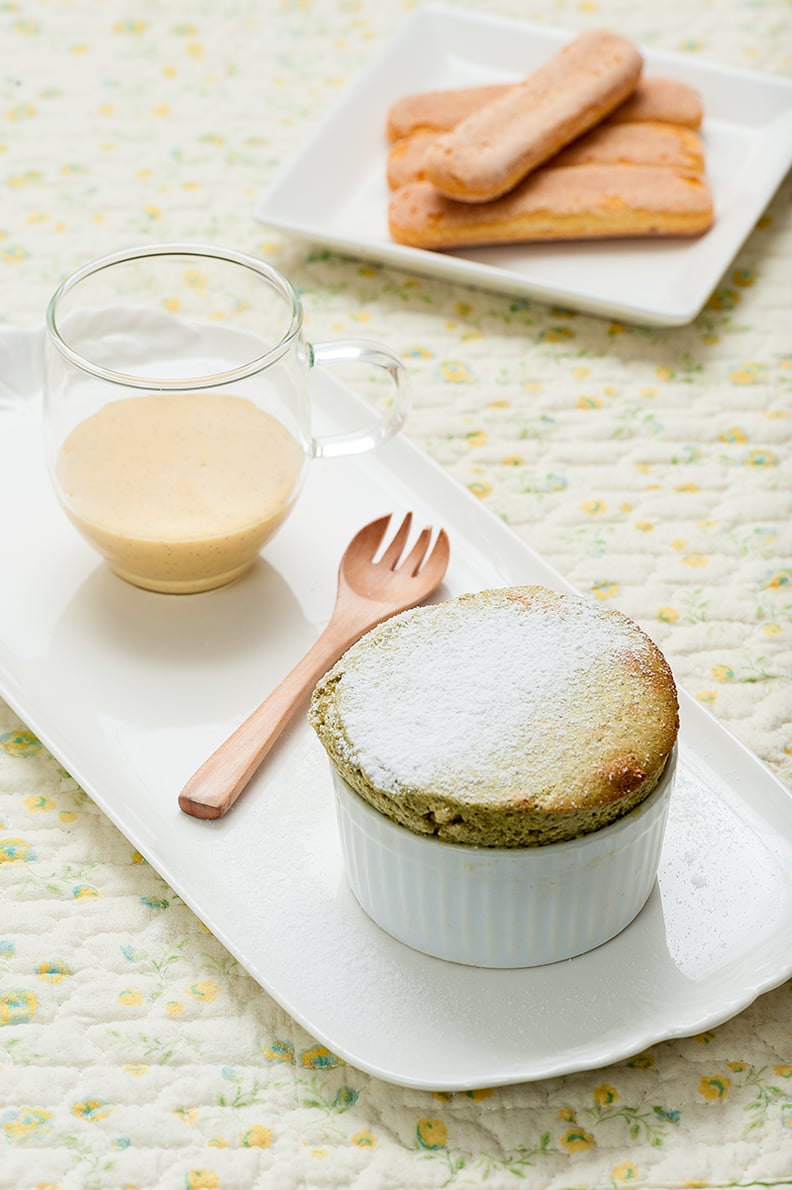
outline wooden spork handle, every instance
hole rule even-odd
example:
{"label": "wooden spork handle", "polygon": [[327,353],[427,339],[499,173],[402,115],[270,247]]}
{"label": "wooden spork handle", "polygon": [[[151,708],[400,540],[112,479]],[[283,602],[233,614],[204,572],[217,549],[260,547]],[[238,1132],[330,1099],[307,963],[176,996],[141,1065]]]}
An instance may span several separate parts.
{"label": "wooden spork handle", "polygon": [[198,818],[215,819],[223,816],[232,806],[252,778],[302,701],[310,692],[318,680],[338,658],[371,624],[371,606],[364,622],[355,615],[334,617],[314,644],[286,677],[200,767],[186,783],[179,796],[179,806],[184,812]]}

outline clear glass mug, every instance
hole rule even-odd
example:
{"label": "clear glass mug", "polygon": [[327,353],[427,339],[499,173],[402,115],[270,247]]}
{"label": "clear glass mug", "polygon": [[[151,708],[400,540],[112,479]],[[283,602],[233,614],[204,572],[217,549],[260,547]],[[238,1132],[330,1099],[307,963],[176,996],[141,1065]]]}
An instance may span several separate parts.
{"label": "clear glass mug", "polygon": [[[69,277],[54,294],[48,307],[44,407],[44,432],[48,469],[58,497],[71,521],[121,578],[147,589],[180,594],[226,585],[246,570],[295,505],[310,459],[351,454],[377,447],[402,427],[409,401],[408,377],[397,355],[381,344],[351,339],[312,344],[303,339],[301,301],[290,283],[267,263],[236,252],[199,245],[163,244],[120,252],[88,264]],[[308,380],[312,367],[351,361],[386,371],[395,386],[394,398],[385,414],[374,413],[365,428],[323,437],[313,436]]]}

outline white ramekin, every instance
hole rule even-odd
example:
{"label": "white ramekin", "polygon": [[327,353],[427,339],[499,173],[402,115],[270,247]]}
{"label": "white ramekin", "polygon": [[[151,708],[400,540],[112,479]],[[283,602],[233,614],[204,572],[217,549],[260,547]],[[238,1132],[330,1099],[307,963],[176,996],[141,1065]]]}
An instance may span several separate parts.
{"label": "white ramekin", "polygon": [[676,747],[658,786],[644,803],[611,825],[573,840],[537,847],[513,849],[462,846],[413,833],[375,810],[350,788],[332,765],[338,826],[346,874],[353,892],[364,911],[386,932],[415,949],[440,958],[474,966],[501,968],[538,966],[586,952],[615,936],[633,920],[648,899],[656,878],[676,765]]}

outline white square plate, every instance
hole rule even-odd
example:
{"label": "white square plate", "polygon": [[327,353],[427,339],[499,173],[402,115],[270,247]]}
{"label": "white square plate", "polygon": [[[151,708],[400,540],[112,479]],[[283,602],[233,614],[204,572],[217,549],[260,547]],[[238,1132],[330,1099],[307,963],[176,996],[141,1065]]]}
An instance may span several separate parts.
{"label": "white square plate", "polygon": [[695,87],[706,110],[703,128],[708,176],[715,198],[716,222],[710,232],[697,239],[520,244],[435,252],[401,246],[389,239],[385,117],[391,102],[410,92],[517,80],[541,64],[573,36],[571,32],[432,5],[417,10],[373,61],[257,204],[256,214],[262,221],[334,247],[344,253],[385,262],[408,271],[577,308],[584,311],[651,325],[684,325],[697,316],[792,164],[792,82],[705,63],[686,57],[642,49],[646,73],[676,78]]}

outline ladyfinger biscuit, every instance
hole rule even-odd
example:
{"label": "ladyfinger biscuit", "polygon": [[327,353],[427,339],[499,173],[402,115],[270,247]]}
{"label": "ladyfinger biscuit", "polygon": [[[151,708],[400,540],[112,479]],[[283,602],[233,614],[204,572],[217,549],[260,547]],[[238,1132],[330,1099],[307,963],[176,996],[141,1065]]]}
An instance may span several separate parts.
{"label": "ladyfinger biscuit", "polygon": [[522,82],[463,120],[450,132],[439,138],[426,154],[426,176],[440,192],[450,197],[473,202],[487,201],[506,193],[532,170],[612,112],[635,88],[642,69],[641,55],[630,41],[607,30],[594,30],[581,34]]}
{"label": "ladyfinger biscuit", "polygon": [[435,133],[449,131],[464,119],[493,99],[499,97],[509,90],[513,84],[497,84],[408,94],[395,101],[389,109],[386,120],[386,132],[388,140],[392,142],[421,131],[431,131]]}
{"label": "ladyfinger biscuit", "polygon": [[[701,139],[695,131],[679,125],[649,121],[641,123],[613,124],[605,122],[577,139],[546,163],[547,168],[597,163],[606,164],[663,165],[699,172],[704,171],[704,157]],[[401,139],[391,146],[387,161],[387,179],[390,189],[395,190],[412,181],[425,179],[424,161],[428,147],[435,141],[434,133],[424,131]]]}
{"label": "ladyfinger biscuit", "polygon": [[713,222],[712,196],[705,176],[669,168],[614,165],[582,165],[565,168],[546,167],[536,171],[506,196],[485,204],[463,203],[441,196],[429,182],[421,181],[407,185],[393,195],[389,209],[389,230],[394,241],[427,250],[512,242],[646,236],[682,236],[702,234]]}
{"label": "ladyfinger biscuit", "polygon": [[658,76],[642,78],[632,95],[611,114],[607,122],[618,123],[657,121],[680,125],[695,130],[700,128],[703,118],[702,101],[697,91],[691,86],[681,81]]}
{"label": "ladyfinger biscuit", "polygon": [[[395,101],[388,112],[386,128],[388,140],[393,142],[419,132],[446,133],[486,103],[507,93],[514,84],[493,85],[413,93]],[[608,122],[657,121],[677,124],[696,129],[700,127],[703,116],[701,99],[694,88],[678,80],[652,75],[640,78],[633,93],[608,116]]]}
{"label": "ladyfinger biscuit", "polygon": [[578,138],[547,162],[548,167],[568,167],[586,164],[617,164],[643,166],[667,166],[694,172],[704,172],[704,155],[702,142],[698,133],[688,127],[655,121],[618,124],[605,123]]}

